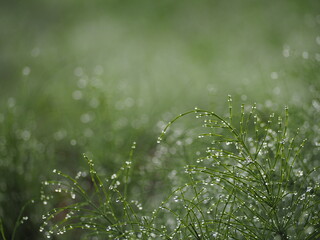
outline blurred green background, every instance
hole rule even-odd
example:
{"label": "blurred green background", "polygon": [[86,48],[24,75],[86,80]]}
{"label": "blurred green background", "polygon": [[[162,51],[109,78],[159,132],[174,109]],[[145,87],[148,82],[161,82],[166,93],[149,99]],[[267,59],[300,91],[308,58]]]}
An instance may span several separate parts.
{"label": "blurred green background", "polygon": [[[164,125],[173,117],[184,111],[198,107],[205,108],[222,113],[226,112],[227,95],[232,94],[236,108],[242,103],[257,103],[260,110],[280,112],[287,104],[294,114],[294,126],[306,125],[305,112],[309,113],[313,122],[307,124],[305,128],[317,123],[315,113],[320,111],[319,95],[320,77],[320,4],[318,0],[294,1],[168,1],[77,1],[73,0],[59,1],[16,0],[0,2],[0,210],[0,216],[3,220],[6,234],[10,237],[19,212],[26,201],[39,195],[41,182],[51,177],[52,169],[56,168],[73,175],[86,166],[81,153],[86,153],[95,160],[105,174],[112,174],[128,156],[132,141],[138,142],[135,157],[133,183],[143,185],[142,190],[133,189],[133,194],[157,197],[153,184],[164,177],[160,173],[156,174],[150,165],[155,156],[157,146],[156,140]],[[41,219],[42,204],[26,208],[29,221],[18,228],[17,239],[42,239],[38,230]],[[314,144],[318,143],[319,138],[314,137]]]}

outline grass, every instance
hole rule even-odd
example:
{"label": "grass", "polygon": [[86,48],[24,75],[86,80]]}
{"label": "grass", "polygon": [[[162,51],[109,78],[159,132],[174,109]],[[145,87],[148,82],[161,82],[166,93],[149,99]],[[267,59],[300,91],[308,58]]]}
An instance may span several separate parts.
{"label": "grass", "polygon": [[[199,135],[194,141],[204,141],[198,159],[190,164],[184,166],[185,172],[182,177],[177,174],[176,178],[182,178],[184,183],[180,185],[172,184],[171,189],[175,189],[151,212],[142,212],[144,207],[139,200],[133,199],[128,194],[128,181],[131,176],[131,165],[133,160],[134,144],[128,158],[117,173],[103,178],[96,172],[93,161],[85,157],[89,166],[89,173],[79,172],[75,178],[56,170],[53,171],[63,180],[43,182],[49,188],[49,195],[43,194],[42,200],[46,201],[56,195],[62,195],[64,206],[55,208],[42,217],[45,221],[41,229],[49,239],[52,234],[62,235],[67,231],[81,229],[91,237],[115,239],[148,239],[152,238],[171,239],[277,239],[317,239],[320,235],[319,202],[320,186],[312,181],[319,173],[319,167],[311,169],[305,172],[300,169],[301,153],[305,140],[298,139],[299,133],[291,132],[288,126],[288,111],[286,107],[284,119],[271,114],[265,123],[256,112],[255,104],[247,113],[242,104],[239,124],[233,115],[232,100],[229,96],[229,118],[224,118],[211,111],[197,109],[181,114],[167,125],[158,140],[159,145],[171,125],[187,115],[195,114],[197,119],[203,119],[203,126],[205,133]],[[80,177],[84,177],[81,184]]]}
{"label": "grass", "polygon": [[[167,200],[172,213],[161,209],[154,219],[157,229],[163,225],[170,236],[177,221],[175,214],[188,217],[188,223],[195,221],[192,226],[183,225],[183,234],[195,237],[205,231],[197,220],[202,218],[186,211],[185,205],[197,203],[195,191],[199,192],[199,206],[203,206],[206,198],[200,182],[212,176],[213,172],[202,172],[209,162],[205,158],[218,149],[238,153],[233,142],[210,144],[220,136],[210,136],[211,116],[204,116],[194,119],[192,111],[181,118],[160,137],[164,140],[157,144],[157,137],[174,115],[196,105],[214,112],[240,132],[248,129],[247,136],[261,140],[263,130],[252,121],[241,126],[241,110],[233,112],[230,123],[230,109],[223,99],[231,93],[235,106],[257,102],[255,111],[262,122],[267,124],[271,113],[285,118],[282,112],[283,105],[290,106],[290,122],[287,133],[290,138],[294,137],[293,129],[301,128],[294,143],[297,147],[307,138],[290,174],[283,173],[284,179],[300,179],[295,186],[318,186],[320,179],[315,173],[307,173],[319,166],[319,91],[319,5],[318,0],[253,2],[190,1],[174,2],[165,0],[160,2],[139,1],[97,1],[90,3],[78,1],[52,2],[32,1],[0,2],[0,76],[0,214],[2,239],[43,239],[43,232],[39,232],[43,214],[49,209],[64,207],[74,201],[83,201],[80,197],[73,199],[66,193],[54,193],[54,198],[39,200],[40,190],[48,179],[53,179],[52,170],[56,169],[73,178],[81,171],[78,183],[95,204],[100,205],[95,192],[83,153],[95,163],[94,167],[107,191],[113,175],[128,161],[131,144],[137,142],[130,170],[119,173],[117,188],[138,215],[152,218],[152,214],[171,193],[177,193]],[[53,235],[55,239],[85,238],[86,231],[71,231],[61,235]],[[239,198],[239,190],[224,182],[228,189],[208,188],[208,194],[216,190],[227,197],[227,190]],[[216,127],[217,134],[236,140],[232,132]],[[269,128],[279,136],[276,116]],[[122,207],[115,205],[114,216],[123,216]],[[297,150],[287,153],[290,142],[285,142],[281,154],[292,154]],[[257,148],[256,142],[244,141],[249,149]],[[227,158],[226,163],[235,166],[235,159]],[[220,230],[228,227],[222,224],[225,216],[221,216]],[[202,209],[204,219],[208,219],[206,209]],[[185,194],[183,190],[184,183],[189,183]],[[266,174],[274,163],[265,167]],[[49,223],[54,225],[59,218],[55,218]],[[271,158],[262,147],[261,152]],[[208,230],[216,228],[208,223]],[[33,198],[35,203],[25,205]],[[56,189],[49,185],[45,190]],[[291,180],[286,187],[291,190]],[[251,111],[245,106],[245,114]],[[257,137],[254,131],[260,129]],[[258,162],[263,160],[258,154]]]}

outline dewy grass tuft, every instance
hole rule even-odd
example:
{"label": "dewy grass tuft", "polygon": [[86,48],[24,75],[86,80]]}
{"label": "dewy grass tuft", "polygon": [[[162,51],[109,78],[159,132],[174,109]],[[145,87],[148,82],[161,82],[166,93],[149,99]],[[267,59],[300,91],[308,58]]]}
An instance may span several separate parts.
{"label": "dewy grass tuft", "polygon": [[129,159],[125,161],[119,171],[106,179],[101,178],[95,169],[94,162],[85,156],[89,166],[89,174],[80,173],[74,178],[57,171],[56,172],[62,180],[45,182],[46,187],[49,187],[50,197],[43,195],[44,202],[50,200],[53,193],[63,194],[64,206],[55,208],[43,217],[44,223],[40,230],[49,238],[54,234],[60,235],[70,230],[81,229],[94,236],[115,239],[224,239],[320,239],[320,185],[314,179],[314,175],[320,171],[317,167],[305,173],[299,166],[300,156],[305,140],[299,139],[299,132],[293,133],[289,130],[288,123],[289,115],[288,108],[285,108],[284,118],[271,114],[268,119],[263,120],[254,104],[247,112],[244,105],[241,106],[240,116],[233,116],[232,99],[229,95],[229,116],[223,117],[213,112],[197,108],[179,115],[167,124],[158,140],[165,141],[171,125],[185,116],[194,114],[204,130],[194,141],[203,142],[197,150],[197,158],[190,164],[185,165],[184,184],[174,185],[171,192],[153,212],[144,212],[141,203],[130,196],[128,186],[132,172],[132,165],[135,142],[129,155]]}

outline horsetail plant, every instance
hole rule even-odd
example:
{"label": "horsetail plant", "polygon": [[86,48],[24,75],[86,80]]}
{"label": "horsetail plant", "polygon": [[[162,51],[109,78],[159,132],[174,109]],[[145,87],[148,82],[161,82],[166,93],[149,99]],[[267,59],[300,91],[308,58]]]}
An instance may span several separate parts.
{"label": "horsetail plant", "polygon": [[[106,236],[111,239],[116,238],[123,238],[132,234],[128,229],[134,230],[141,224],[136,212],[142,209],[141,204],[135,200],[130,202],[127,198],[127,185],[129,181],[129,177],[133,152],[135,148],[135,143],[133,143],[128,161],[125,161],[119,171],[111,176],[109,179],[101,179],[95,169],[93,161],[86,156],[83,157],[88,161],[89,171],[88,177],[86,172],[79,172],[75,178],[56,170],[52,171],[62,177],[63,181],[45,181],[44,185],[50,186],[54,192],[65,194],[64,198],[69,200],[64,206],[55,208],[45,215],[43,215],[44,222],[40,229],[41,232],[44,232],[47,238],[51,238],[52,234],[60,235],[70,230],[79,229],[87,230],[90,235],[101,235]],[[85,181],[89,181],[89,190],[82,187],[80,183],[81,177]],[[43,189],[42,194],[42,199],[46,205],[48,200],[53,197],[45,194]],[[125,186],[121,192],[119,186],[122,182]]]}
{"label": "horsetail plant", "polygon": [[[173,190],[152,213],[145,215],[140,211],[141,206],[135,201],[130,199],[127,188],[134,145],[130,155],[130,160],[124,163],[120,170],[109,179],[103,181],[96,172],[92,161],[87,159],[89,164],[91,189],[95,189],[91,195],[80,185],[78,177],[74,178],[57,171],[55,172],[65,180],[44,183],[53,187],[55,192],[65,192],[71,199],[65,206],[54,209],[43,217],[45,221],[41,230],[49,237],[53,234],[60,234],[73,229],[86,229],[90,235],[101,236],[111,239],[274,239],[282,240],[291,239],[320,239],[320,183],[314,180],[319,168],[301,170],[299,162],[302,149],[306,140],[299,139],[299,132],[293,133],[289,131],[288,124],[289,115],[287,107],[283,118],[271,114],[265,122],[258,113],[255,104],[249,109],[242,105],[239,117],[233,115],[232,99],[229,95],[229,113],[227,117],[223,117],[213,112],[197,108],[179,115],[166,125],[157,142],[163,141],[171,125],[187,115],[195,114],[196,118],[201,121],[204,132],[194,141],[200,141],[204,147],[198,150],[197,158],[192,163],[185,166],[184,185],[174,186]],[[118,185],[124,185],[121,189]],[[44,202],[48,199],[44,196]]]}

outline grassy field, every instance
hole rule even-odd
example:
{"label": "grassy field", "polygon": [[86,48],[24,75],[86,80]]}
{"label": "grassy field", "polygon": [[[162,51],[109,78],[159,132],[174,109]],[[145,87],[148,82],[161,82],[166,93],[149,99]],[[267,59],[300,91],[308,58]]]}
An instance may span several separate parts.
{"label": "grassy field", "polygon": [[[3,1],[0,5],[0,216],[2,223],[2,238],[7,239],[106,239],[124,238],[189,239],[261,239],[319,239],[319,193],[320,99],[320,4],[316,1],[196,1],[72,1],[31,1]],[[65,216],[74,208],[83,206],[83,210],[71,218],[71,223],[78,229],[62,234]],[[177,116],[187,111],[191,112],[180,118],[163,134],[165,127]],[[50,219],[48,212],[53,208],[62,209],[63,213]],[[53,173],[54,169],[75,178],[76,182]],[[217,151],[223,160],[221,165],[214,163]],[[253,211],[239,211],[243,205],[252,206]],[[287,124],[286,105],[290,111]],[[255,189],[247,196],[242,195],[251,189]],[[91,160],[89,166],[84,154]],[[209,185],[203,191],[203,182]],[[157,144],[159,135],[163,139]],[[54,228],[60,222],[62,226]]]}

